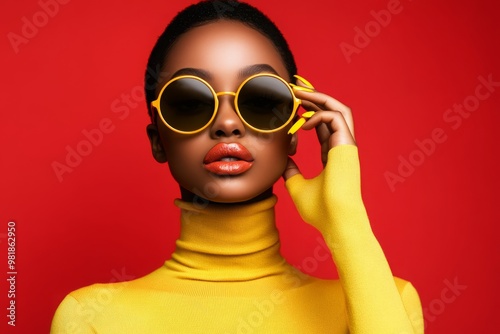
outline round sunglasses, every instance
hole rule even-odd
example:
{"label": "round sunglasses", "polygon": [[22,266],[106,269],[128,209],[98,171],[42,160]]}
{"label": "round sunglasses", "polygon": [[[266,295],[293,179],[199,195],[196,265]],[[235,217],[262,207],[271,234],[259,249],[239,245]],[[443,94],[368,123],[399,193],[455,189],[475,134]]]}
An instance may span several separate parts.
{"label": "round sunglasses", "polygon": [[[186,75],[176,77],[167,82],[161,90],[157,99],[151,103],[152,110],[157,112],[164,123],[173,131],[183,134],[193,134],[204,130],[215,118],[218,110],[219,102],[218,96],[229,95],[234,96],[234,106],[237,113],[244,124],[255,131],[266,133],[278,131],[288,125],[294,118],[301,101],[294,94],[290,85],[283,79],[277,75],[266,73],[259,73],[244,80],[235,92],[215,92],[208,82],[196,76]],[[156,117],[153,113],[153,122]]]}

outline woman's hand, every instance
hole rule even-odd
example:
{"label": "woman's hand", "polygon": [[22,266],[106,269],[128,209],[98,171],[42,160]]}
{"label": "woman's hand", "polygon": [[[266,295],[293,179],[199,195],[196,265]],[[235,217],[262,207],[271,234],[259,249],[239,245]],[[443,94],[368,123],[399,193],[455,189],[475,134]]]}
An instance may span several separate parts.
{"label": "woman's hand", "polygon": [[301,174],[295,162],[289,158],[287,167],[283,175],[287,189],[295,205],[303,220],[317,228],[324,236],[350,229],[349,223],[342,219],[346,212],[359,211],[365,211],[361,196],[359,176],[359,164],[354,136],[354,127],[351,109],[328,95],[314,90],[302,84],[294,87],[295,96],[302,100],[302,105],[306,110],[316,112],[301,126],[305,131],[315,128],[321,148],[321,157],[324,167],[323,172],[311,179],[305,179]]}
{"label": "woman's hand", "polygon": [[[346,144],[355,145],[354,124],[351,109],[329,95],[316,91],[308,83],[306,84],[298,79],[299,86],[295,86],[294,91],[295,96],[302,100],[302,107],[308,111],[313,111],[316,113],[310,118],[309,118],[301,128],[307,131],[316,128],[317,137],[321,147],[321,157],[323,166],[326,166],[328,153],[332,147]],[[285,181],[300,172],[297,166],[291,158],[289,158],[288,165],[283,175]]]}

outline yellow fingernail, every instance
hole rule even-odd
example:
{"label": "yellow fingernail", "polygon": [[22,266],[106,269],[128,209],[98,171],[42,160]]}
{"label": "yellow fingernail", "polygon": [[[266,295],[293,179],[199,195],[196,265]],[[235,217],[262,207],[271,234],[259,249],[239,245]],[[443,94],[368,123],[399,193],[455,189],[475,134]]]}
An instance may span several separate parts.
{"label": "yellow fingernail", "polygon": [[306,87],[299,86],[292,84],[290,84],[294,90],[302,91],[306,92],[310,92],[310,93],[314,92],[314,90],[310,88]]}
{"label": "yellow fingernail", "polygon": [[315,111],[306,111],[308,112],[304,112],[301,116],[301,117],[306,118],[311,118],[315,113]]}
{"label": "yellow fingernail", "polygon": [[294,75],[295,79],[296,78],[300,81],[307,86],[312,89],[316,89],[314,87],[309,81],[302,77],[298,75]]}
{"label": "yellow fingernail", "polygon": [[292,134],[292,135],[296,133],[302,126],[306,121],[304,118],[301,118],[289,129],[288,134]]}

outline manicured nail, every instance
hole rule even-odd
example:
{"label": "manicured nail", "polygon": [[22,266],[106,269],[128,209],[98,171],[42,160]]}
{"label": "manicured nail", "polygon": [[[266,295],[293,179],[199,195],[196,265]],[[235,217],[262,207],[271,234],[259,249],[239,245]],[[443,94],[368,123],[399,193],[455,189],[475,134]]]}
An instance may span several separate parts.
{"label": "manicured nail", "polygon": [[288,134],[292,134],[292,135],[296,133],[302,126],[306,121],[304,118],[301,118],[289,129]]}
{"label": "manicured nail", "polygon": [[300,81],[307,86],[312,89],[316,89],[314,87],[309,81],[302,77],[298,75],[294,75],[295,79],[296,78]]}
{"label": "manicured nail", "polygon": [[301,117],[306,118],[311,118],[315,113],[315,111],[306,111],[308,112],[304,112],[301,116]]}
{"label": "manicured nail", "polygon": [[310,88],[301,86],[293,85],[295,84],[290,84],[294,90],[302,91],[311,93],[315,91],[314,90]]}

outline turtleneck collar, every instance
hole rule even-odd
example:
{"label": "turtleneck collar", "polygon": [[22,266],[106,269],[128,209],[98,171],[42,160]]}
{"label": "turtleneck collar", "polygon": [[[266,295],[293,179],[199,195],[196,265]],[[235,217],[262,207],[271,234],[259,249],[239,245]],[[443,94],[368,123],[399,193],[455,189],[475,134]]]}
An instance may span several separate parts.
{"label": "turtleneck collar", "polygon": [[277,201],[277,197],[273,196],[262,201],[254,203],[241,205],[211,203],[203,206],[179,200],[175,200],[175,205],[181,209],[181,234],[176,243],[176,249],[170,260],[166,261],[165,266],[178,278],[208,281],[248,281],[279,274],[284,272],[288,265],[279,252],[280,245],[278,233],[275,224],[274,207]]}

